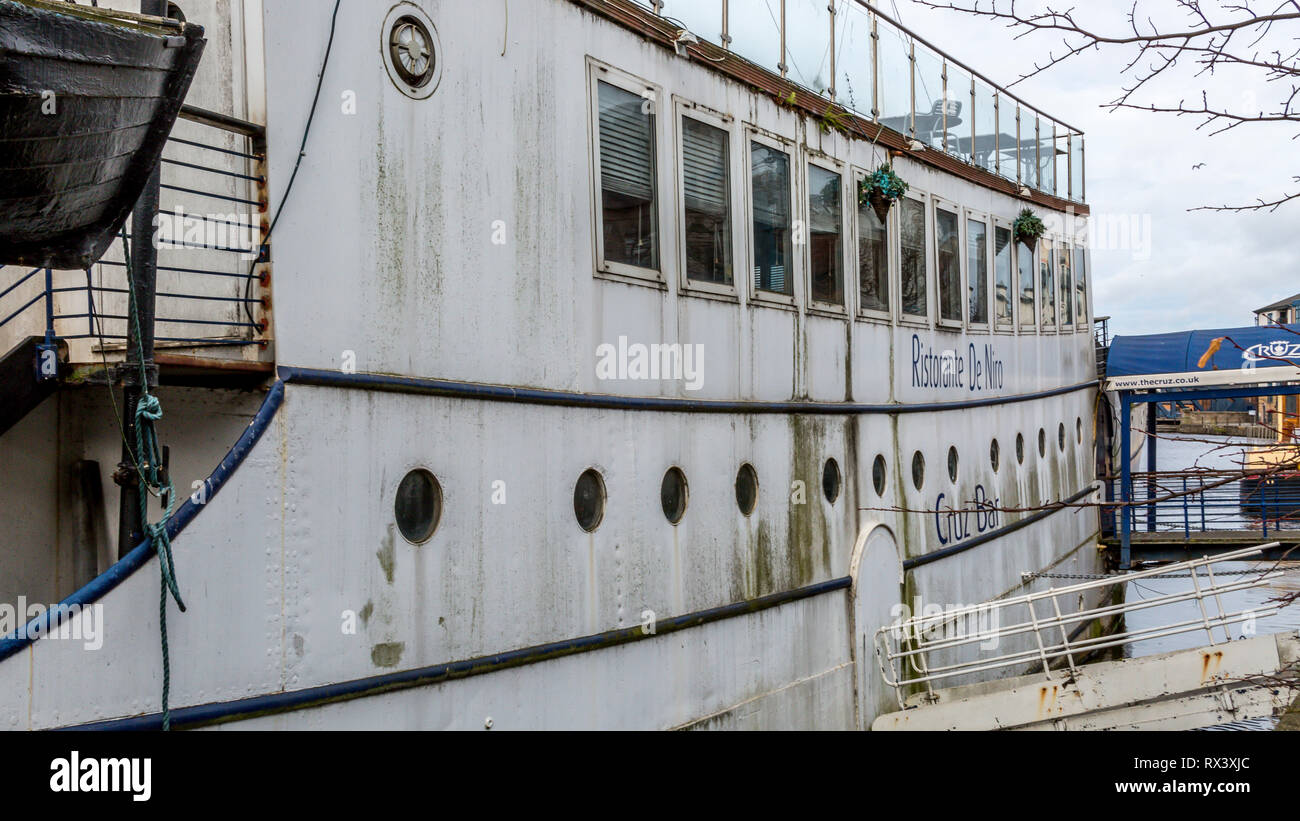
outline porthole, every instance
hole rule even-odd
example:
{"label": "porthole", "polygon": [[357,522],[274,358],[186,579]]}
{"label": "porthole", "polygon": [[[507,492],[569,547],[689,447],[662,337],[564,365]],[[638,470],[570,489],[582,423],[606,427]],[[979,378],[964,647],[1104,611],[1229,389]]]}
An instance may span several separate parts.
{"label": "porthole", "polygon": [[596,469],[587,469],[579,477],[574,490],[574,512],[579,525],[585,532],[594,532],[599,526],[602,520],[606,501],[606,489],[601,475]]}
{"label": "porthole", "polygon": [[955,446],[950,446],[947,456],[947,463],[948,473],[951,481],[955,483],[957,481],[959,461],[959,455]]}
{"label": "porthole", "polygon": [[415,99],[425,99],[431,95],[439,83],[442,69],[442,56],[437,31],[429,17],[420,8],[409,2],[401,2],[392,8],[383,22],[381,50],[386,69],[393,84],[404,94]]}
{"label": "porthole", "polygon": [[1017,464],[1023,464],[1024,460],[1024,438],[1023,434],[1017,434],[1015,450],[1016,451]]}
{"label": "porthole", "polygon": [[834,458],[828,458],[824,465],[822,481],[824,495],[827,501],[832,504],[837,500],[841,486],[841,475],[838,464]]}
{"label": "porthole", "polygon": [[1038,450],[1041,457],[1045,457],[1046,449],[1046,445],[1045,430],[1041,427],[1038,433]]}
{"label": "porthole", "polygon": [[1066,430],[1063,422],[1059,424],[1058,431],[1058,448],[1063,452],[1065,448],[1066,438]]}
{"label": "porthole", "polygon": [[744,516],[751,516],[756,506],[758,491],[758,478],[755,470],[750,464],[746,463],[740,467],[735,480],[735,494],[738,507]]}
{"label": "porthole", "polygon": [[990,462],[992,470],[996,473],[999,469],[1000,465],[1000,446],[998,441],[996,438],[991,441],[990,448]]}
{"label": "porthole", "polygon": [[912,461],[912,478],[914,486],[917,490],[921,490],[924,484],[925,474],[925,460],[923,455],[920,451],[916,451],[913,456]]}
{"label": "porthole", "polygon": [[1076,435],[1077,443],[1081,444],[1083,435],[1082,424],[1081,418],[1076,418]]}
{"label": "porthole", "polygon": [[428,540],[437,528],[441,516],[442,498],[440,485],[432,473],[420,468],[409,471],[398,486],[394,506],[394,514],[398,528],[404,539],[413,544],[419,544]]}
{"label": "porthole", "polygon": [[665,516],[669,522],[675,525],[681,521],[686,511],[688,499],[688,488],[685,475],[679,468],[674,466],[666,472],[661,483],[661,505]]}
{"label": "porthole", "polygon": [[883,455],[877,455],[873,461],[872,474],[873,486],[878,496],[883,496],[886,488],[887,471],[887,467],[885,459]]}

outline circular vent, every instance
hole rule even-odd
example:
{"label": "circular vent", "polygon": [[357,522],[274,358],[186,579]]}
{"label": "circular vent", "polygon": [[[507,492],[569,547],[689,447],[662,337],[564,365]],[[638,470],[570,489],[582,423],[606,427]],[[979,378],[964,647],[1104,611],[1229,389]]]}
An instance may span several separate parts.
{"label": "circular vent", "polygon": [[423,99],[431,95],[437,87],[441,72],[441,52],[436,30],[428,16],[412,3],[400,3],[389,12],[383,27],[383,56],[390,78],[400,91],[414,99]]}

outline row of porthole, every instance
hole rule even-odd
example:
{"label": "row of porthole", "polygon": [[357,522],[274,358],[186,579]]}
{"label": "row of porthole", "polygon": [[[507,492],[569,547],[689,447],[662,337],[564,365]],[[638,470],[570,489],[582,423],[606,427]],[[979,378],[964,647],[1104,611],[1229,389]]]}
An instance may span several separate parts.
{"label": "row of porthole", "polygon": [[[394,510],[399,530],[407,541],[418,544],[428,540],[436,529],[442,513],[442,491],[437,479],[426,469],[419,468],[409,471],[397,488]],[[579,525],[585,532],[594,532],[602,522],[607,497],[603,476],[593,467],[580,474],[574,488],[574,512]],[[684,472],[674,465],[664,474],[660,489],[661,506],[666,519],[673,525],[680,523],[686,512],[689,496],[689,486]],[[758,495],[758,474],[751,464],[743,462],[738,471],[735,482],[736,505],[744,516],[750,516],[756,508]],[[840,494],[842,478],[837,461],[829,457],[824,463],[822,475],[823,496],[833,505]],[[887,465],[883,455],[876,455],[872,468],[873,485],[878,496],[884,496],[887,479]],[[918,491],[924,486],[925,456],[918,450],[912,458],[912,481]],[[958,449],[954,446],[948,449],[948,473],[951,481],[957,482],[959,458]],[[1000,468],[1000,445],[996,438],[990,444],[990,463],[995,473]],[[1024,464],[1024,435],[1017,433],[1016,446],[1017,463]],[[1037,435],[1040,458],[1046,455],[1046,432],[1041,427]],[[1061,451],[1065,449],[1065,426],[1062,422],[1058,428],[1058,444]],[[1082,444],[1082,419],[1076,420],[1076,439]]]}
{"label": "row of porthole", "polygon": [[[417,468],[408,472],[399,485],[394,504],[394,514],[399,531],[407,541],[417,544],[427,541],[436,529],[442,513],[442,490],[435,476],[427,469]],[[607,496],[603,476],[594,468],[589,468],[579,476],[574,489],[574,513],[580,527],[587,532],[594,532],[602,522]],[[680,523],[686,512],[689,496],[689,488],[685,473],[674,465],[664,474],[660,489],[661,506],[666,519],[673,525]],[[735,482],[735,496],[737,505],[742,514],[749,516],[756,510],[759,484],[757,472],[750,463],[743,463],[738,471]],[[824,462],[822,477],[823,496],[833,505],[840,494],[842,479],[838,464],[833,457]]]}
{"label": "row of porthole", "polygon": [[[877,455],[873,463],[872,472],[873,486],[878,496],[884,496],[887,480],[887,465],[883,455]],[[917,491],[924,487],[925,471],[925,455],[919,450],[914,452],[911,465],[913,485]],[[955,483],[958,476],[959,454],[955,445],[948,449],[947,462],[948,474],[951,481]],[[990,443],[990,463],[995,474],[1000,468],[1000,442],[995,438]],[[1016,445],[1017,464],[1024,464],[1024,434],[1017,434]],[[1040,458],[1046,456],[1046,431],[1041,427],[1038,433],[1038,446]],[[1064,453],[1066,441],[1066,432],[1064,423],[1060,423],[1058,429],[1058,445],[1060,450]],[[1076,418],[1076,438],[1078,443],[1082,444],[1082,418]]]}

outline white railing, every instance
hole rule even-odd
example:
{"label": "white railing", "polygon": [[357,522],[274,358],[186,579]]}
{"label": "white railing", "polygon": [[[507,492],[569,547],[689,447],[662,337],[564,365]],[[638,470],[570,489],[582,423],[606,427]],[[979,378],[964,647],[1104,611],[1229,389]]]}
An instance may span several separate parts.
{"label": "white railing", "polygon": [[696,35],[872,120],[970,164],[1045,193],[1080,202],[1085,200],[1085,137],[1080,130],[1029,105],[966,64],[950,56],[863,0],[634,0],[641,5]]}
{"label": "white railing", "polygon": [[[1052,680],[1054,662],[1063,678],[1073,675],[1084,657],[1096,651],[1204,629],[1209,645],[1216,645],[1215,630],[1221,630],[1220,641],[1232,641],[1229,625],[1274,615],[1278,608],[1269,605],[1235,612],[1225,610],[1222,595],[1265,585],[1283,573],[1279,568],[1264,569],[1227,580],[1215,576],[1212,564],[1253,558],[1279,544],[1271,543],[1138,572],[1111,576],[1064,587],[909,618],[880,628],[875,634],[875,651],[884,681],[896,689],[901,707],[905,688],[922,686],[931,693],[934,683],[1012,667],[1039,668],[1047,680]],[[1064,612],[1061,603],[1094,591],[1168,574],[1185,574],[1191,579],[1192,589],[1143,599]],[[1200,616],[1132,630],[1071,639],[1071,633],[1092,622],[1190,600],[1198,603]],[[1009,639],[1014,649],[1000,649]]]}

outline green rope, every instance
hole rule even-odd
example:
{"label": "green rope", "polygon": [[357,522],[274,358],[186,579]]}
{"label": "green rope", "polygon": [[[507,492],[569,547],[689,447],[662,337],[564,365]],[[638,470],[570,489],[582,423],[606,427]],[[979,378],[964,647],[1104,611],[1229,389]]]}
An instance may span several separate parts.
{"label": "green rope", "polygon": [[[187,611],[178,588],[172,549],[166,527],[174,509],[175,491],[169,475],[165,477],[161,468],[162,460],[155,424],[163,416],[160,400],[149,392],[148,375],[143,356],[139,356],[141,396],[134,413],[136,438],[134,464],[139,480],[138,485],[141,524],[159,559],[160,573],[160,636],[163,667],[161,706],[163,731],[170,730],[170,659],[166,616],[168,594],[173,598],[181,612]],[[130,251],[124,228],[122,236],[131,310],[130,320],[134,323],[137,340],[141,338],[141,328],[130,260]],[[150,524],[148,520],[148,505],[150,494],[166,500],[165,512],[157,523]]]}

